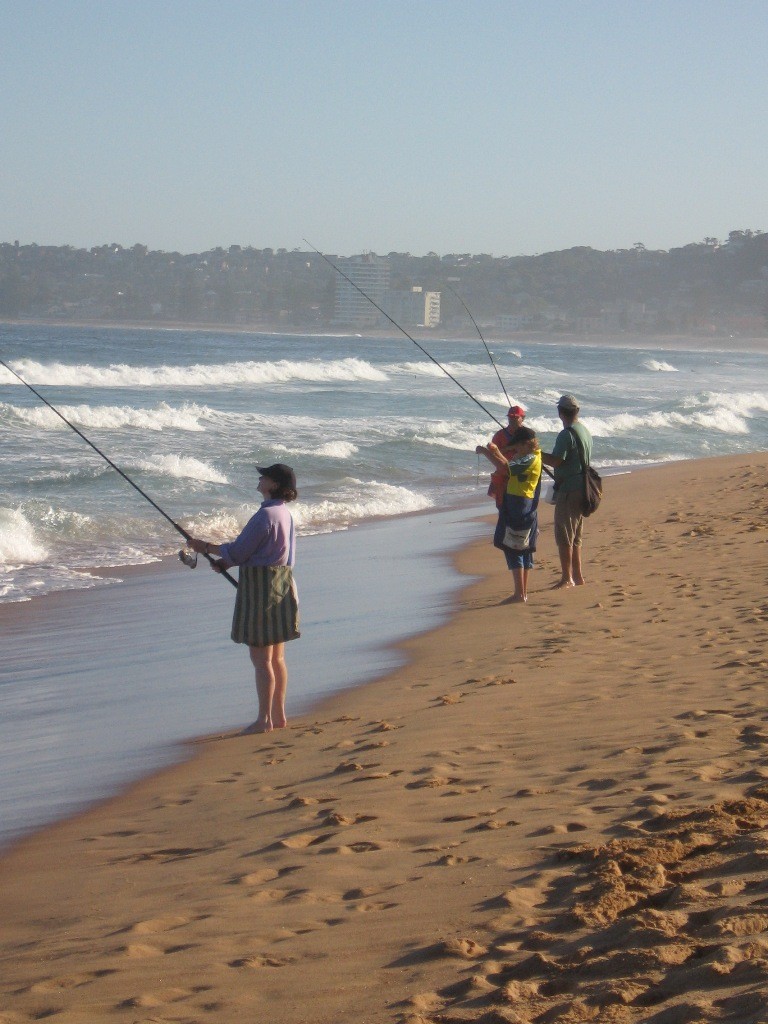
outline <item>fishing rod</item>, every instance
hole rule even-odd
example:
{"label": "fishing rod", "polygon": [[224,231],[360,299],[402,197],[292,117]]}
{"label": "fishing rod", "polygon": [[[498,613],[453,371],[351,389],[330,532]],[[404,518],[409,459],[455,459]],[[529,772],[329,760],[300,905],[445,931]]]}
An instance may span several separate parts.
{"label": "fishing rod", "polygon": [[462,305],[474,326],[486,351],[492,365],[495,371],[501,387],[507,400],[508,405],[512,404],[505,386],[500,375],[499,369],[481,331],[470,310],[462,298],[450,284],[446,282],[446,285]]}
{"label": "fishing rod", "polygon": [[435,358],[399,324],[369,295],[324,254],[305,238],[306,244],[366,299],[399,331],[407,338],[444,373],[501,428],[505,425],[472,394]]}
{"label": "fishing rod", "polygon": [[[498,367],[486,343],[482,333],[470,310],[462,298],[450,284],[446,281],[446,285],[462,305],[473,324],[484,346],[498,378],[508,403],[512,404],[499,372]],[[553,480],[554,476],[547,466],[542,465],[543,472]]]}
{"label": "fishing rod", "polygon": [[[0,358],[0,364],[14,376],[50,409],[100,456],[166,519],[176,531],[182,535],[188,543],[192,540],[191,535],[178,524],[118,466],[103,452],[80,430],[73,424],[51,403],[21,376]],[[219,567],[212,557],[204,552],[204,557],[226,577],[233,586],[238,587],[237,581],[224,569]],[[185,563],[192,566],[192,562],[182,558]]]}

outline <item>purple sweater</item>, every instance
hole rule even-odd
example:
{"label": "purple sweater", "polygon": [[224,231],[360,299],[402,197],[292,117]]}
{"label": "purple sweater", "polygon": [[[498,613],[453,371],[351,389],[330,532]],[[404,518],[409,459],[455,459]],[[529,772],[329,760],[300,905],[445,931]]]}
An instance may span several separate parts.
{"label": "purple sweater", "polygon": [[251,518],[235,541],[220,545],[221,556],[228,567],[234,565],[246,566],[295,565],[295,535],[293,519],[284,501],[276,499],[270,499],[263,502],[256,514]]}

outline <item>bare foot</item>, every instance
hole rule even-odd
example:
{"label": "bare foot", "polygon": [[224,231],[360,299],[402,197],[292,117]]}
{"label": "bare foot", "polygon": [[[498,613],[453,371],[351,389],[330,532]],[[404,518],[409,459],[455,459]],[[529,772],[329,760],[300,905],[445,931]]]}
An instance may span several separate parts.
{"label": "bare foot", "polygon": [[240,735],[249,735],[266,733],[272,731],[273,727],[271,721],[263,722],[258,719],[241,731]]}
{"label": "bare foot", "polygon": [[272,729],[281,729],[286,728],[287,724],[287,718],[280,718],[272,717]]}
{"label": "bare foot", "polygon": [[586,581],[583,576],[577,576],[574,581],[574,585],[577,586],[585,585]]}
{"label": "bare foot", "polygon": [[552,589],[562,589],[572,587],[576,585],[573,580],[569,579],[561,579],[560,581],[553,585]]}
{"label": "bare foot", "polygon": [[501,602],[502,605],[517,603],[525,603],[526,599],[525,597],[518,595],[512,595]]}

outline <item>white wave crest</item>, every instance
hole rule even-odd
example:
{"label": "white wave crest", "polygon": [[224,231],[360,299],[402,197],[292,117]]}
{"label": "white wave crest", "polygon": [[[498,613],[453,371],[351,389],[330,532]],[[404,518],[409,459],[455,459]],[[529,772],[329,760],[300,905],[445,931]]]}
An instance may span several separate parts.
{"label": "white wave crest", "polygon": [[351,442],[341,441],[333,441],[320,446],[313,454],[324,457],[345,460],[359,451],[358,446]]}
{"label": "white wave crest", "polygon": [[33,526],[19,509],[0,508],[0,565],[43,563],[48,557],[48,549],[37,539]]}
{"label": "white wave crest", "polygon": [[164,387],[182,387],[188,389],[198,387],[274,384],[295,381],[323,382],[364,380],[371,381],[387,381],[387,374],[363,360],[352,357],[343,359],[326,361],[321,360],[260,362],[248,361],[206,365],[196,364],[189,366],[131,366],[127,364],[112,364],[106,367],[84,364],[42,363],[27,359],[14,361],[13,368],[30,383],[50,385],[141,388]]}
{"label": "white wave crest", "polygon": [[705,392],[700,395],[688,399],[682,404],[689,408],[705,408],[719,411],[726,410],[737,415],[749,417],[755,413],[768,412],[768,392],[752,392],[731,394],[718,392]]}
{"label": "white wave crest", "polygon": [[[164,402],[153,409],[143,409],[126,406],[63,405],[57,408],[66,419],[77,426],[94,429],[119,429],[128,427],[154,431],[169,429],[199,432],[206,430],[199,420],[212,416],[211,410],[206,407],[187,403],[176,409]],[[68,429],[62,419],[46,406],[28,408],[0,403],[0,422],[13,419],[26,425],[44,429]]]}
{"label": "white wave crest", "polygon": [[181,524],[191,535],[208,539],[215,543],[222,543],[233,539],[239,534],[243,527],[255,512],[255,507],[247,508],[243,507],[235,511],[227,511],[221,510],[210,513],[202,513],[194,517],[187,517],[183,519]]}
{"label": "white wave crest", "polygon": [[426,445],[440,447],[467,452],[474,456],[475,447],[479,444],[486,442],[499,427],[491,422],[489,428],[475,429],[461,424],[444,421],[439,421],[431,424],[425,424],[415,439]]}
{"label": "white wave crest", "polygon": [[[445,370],[460,380],[468,375],[486,372],[486,368],[463,363],[441,362],[441,367],[425,358],[424,362],[407,362],[403,364],[391,366],[387,368],[390,373],[403,373],[433,377],[445,376]],[[492,369],[488,363],[488,368],[492,373]]]}
{"label": "white wave crest", "polygon": [[667,362],[661,361],[651,358],[649,358],[641,363],[642,366],[648,370],[660,372],[679,372],[677,368]]}
{"label": "white wave crest", "polygon": [[292,509],[297,526],[304,533],[322,533],[345,528],[355,522],[374,517],[391,516],[424,510],[433,505],[427,496],[404,487],[373,481],[364,481],[348,478],[333,498],[315,502],[301,503]]}
{"label": "white wave crest", "polygon": [[[674,411],[668,412],[655,411],[643,415],[624,413],[603,418],[597,417],[584,418],[583,422],[594,436],[609,437],[646,429],[657,430],[665,430],[673,428],[705,427],[708,431],[743,435],[750,433],[748,424],[744,418],[728,410],[719,409],[715,411],[706,411],[682,413]],[[562,428],[559,421],[538,429],[556,431]]]}
{"label": "white wave crest", "polygon": [[159,456],[151,461],[139,460],[134,464],[142,470],[174,478],[187,478],[203,482],[224,484],[229,483],[228,478],[208,464],[195,458],[175,455]]}

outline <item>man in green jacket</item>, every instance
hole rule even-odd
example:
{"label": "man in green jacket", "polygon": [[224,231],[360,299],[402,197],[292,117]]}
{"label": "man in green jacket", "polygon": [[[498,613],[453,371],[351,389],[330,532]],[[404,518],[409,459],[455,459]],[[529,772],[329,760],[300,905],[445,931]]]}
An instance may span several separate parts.
{"label": "man in green jacket", "polygon": [[561,567],[561,579],[555,586],[559,589],[585,584],[581,553],[583,525],[582,503],[584,490],[582,465],[577,444],[572,432],[577,433],[583,447],[586,465],[591,462],[592,438],[586,427],[579,422],[579,404],[573,395],[565,394],[558,399],[557,409],[563,428],[557,436],[552,453],[542,455],[543,462],[554,469],[556,496],[554,519],[554,529]]}

